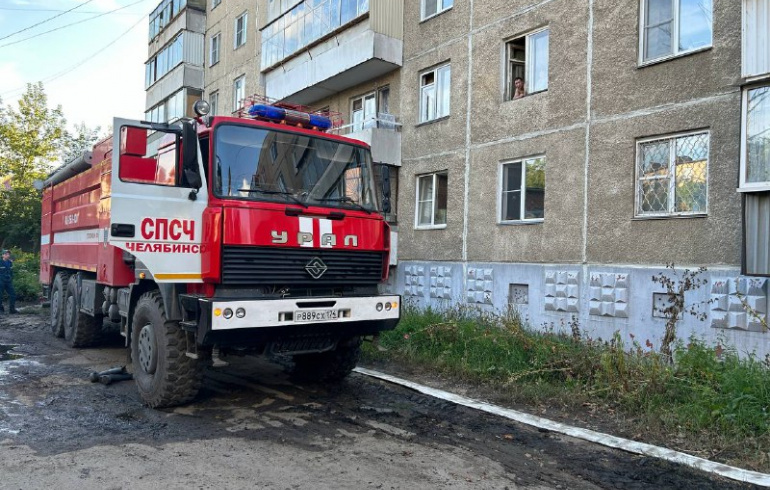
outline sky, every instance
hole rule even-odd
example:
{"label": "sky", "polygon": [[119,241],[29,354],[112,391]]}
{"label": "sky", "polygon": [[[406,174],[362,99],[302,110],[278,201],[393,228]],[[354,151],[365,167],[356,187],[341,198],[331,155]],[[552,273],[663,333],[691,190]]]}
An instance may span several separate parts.
{"label": "sky", "polygon": [[[144,66],[148,53],[148,30],[149,14],[162,0],[0,0],[0,99],[3,105],[10,105],[17,109],[17,102],[29,83],[42,82],[51,108],[61,105],[65,117],[70,128],[75,124],[85,123],[89,128],[101,127],[101,135],[111,125],[113,116],[143,120],[145,107]],[[126,7],[116,12],[92,18],[122,7]],[[71,12],[62,14],[73,7],[78,7]]]}

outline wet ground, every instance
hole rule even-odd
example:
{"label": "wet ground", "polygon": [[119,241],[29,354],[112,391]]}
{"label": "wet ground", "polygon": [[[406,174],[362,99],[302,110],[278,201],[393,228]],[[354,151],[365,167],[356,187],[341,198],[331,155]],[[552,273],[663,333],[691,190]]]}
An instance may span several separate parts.
{"label": "wet ground", "polygon": [[665,489],[727,489],[752,487],[716,478],[685,467],[615,451],[463,408],[354,373],[339,386],[304,385],[292,383],[280,368],[253,357],[229,358],[230,367],[207,371],[203,390],[192,404],[174,409],[154,410],[143,407],[131,380],[106,386],[88,381],[89,373],[125,364],[125,352],[118,343],[99,349],[72,350],[50,335],[40,315],[0,316],[0,488],[156,488],[402,488]]}

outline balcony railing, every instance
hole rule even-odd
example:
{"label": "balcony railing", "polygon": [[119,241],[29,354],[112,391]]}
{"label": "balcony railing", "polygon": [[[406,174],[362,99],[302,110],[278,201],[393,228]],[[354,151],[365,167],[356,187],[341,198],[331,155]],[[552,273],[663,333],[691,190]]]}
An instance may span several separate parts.
{"label": "balcony railing", "polygon": [[329,131],[331,133],[344,136],[364,131],[364,130],[377,128],[395,131],[400,131],[402,125],[397,120],[397,116],[385,113],[378,113],[377,117],[368,118],[337,127]]}

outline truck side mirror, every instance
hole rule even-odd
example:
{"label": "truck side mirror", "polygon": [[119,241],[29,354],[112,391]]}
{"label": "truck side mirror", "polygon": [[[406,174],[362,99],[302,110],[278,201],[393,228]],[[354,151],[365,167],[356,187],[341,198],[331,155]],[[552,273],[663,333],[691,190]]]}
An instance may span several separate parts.
{"label": "truck side mirror", "polygon": [[182,186],[198,189],[202,186],[202,179],[200,175],[198,163],[198,146],[197,133],[195,128],[191,122],[187,121],[182,123]]}
{"label": "truck side mirror", "polygon": [[390,171],[390,167],[386,165],[382,165],[381,168],[382,196],[382,207],[383,213],[387,214],[391,212],[391,192]]}

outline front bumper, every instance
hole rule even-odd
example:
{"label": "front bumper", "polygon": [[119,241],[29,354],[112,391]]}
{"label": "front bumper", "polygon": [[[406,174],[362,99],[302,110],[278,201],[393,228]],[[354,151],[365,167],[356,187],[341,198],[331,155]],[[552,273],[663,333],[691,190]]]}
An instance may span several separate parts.
{"label": "front bumper", "polygon": [[325,326],[380,323],[395,324],[400,317],[401,299],[399,295],[381,295],[383,296],[271,299],[267,300],[203,300],[210,304],[203,310],[210,312],[211,331],[219,331],[260,328],[287,327],[302,327],[312,325],[321,325]]}

